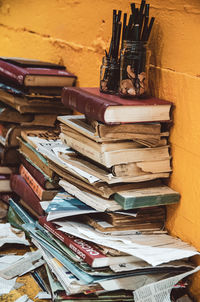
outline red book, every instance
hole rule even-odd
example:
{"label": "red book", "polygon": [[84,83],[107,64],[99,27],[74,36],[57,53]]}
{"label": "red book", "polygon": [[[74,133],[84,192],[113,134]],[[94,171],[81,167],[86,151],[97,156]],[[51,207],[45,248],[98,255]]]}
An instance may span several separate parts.
{"label": "red book", "polygon": [[72,250],[87,263],[91,266],[94,267],[102,267],[114,264],[124,263],[134,261],[135,257],[129,255],[125,256],[107,256],[102,253],[95,245],[96,244],[91,244],[90,242],[71,235],[58,230],[56,225],[48,221],[47,220],[45,216],[41,217],[40,215],[39,220],[38,220],[40,224]]}
{"label": "red book", "polygon": [[20,156],[21,163],[22,163],[24,167],[28,170],[33,177],[35,179],[36,179],[39,184],[45,189],[52,189],[59,188],[58,181],[58,179],[57,182],[50,181],[49,180],[48,176],[47,176],[37,167],[35,163],[32,164],[26,159],[22,156]]}
{"label": "red book", "polygon": [[170,111],[172,104],[171,102],[160,99],[153,97],[143,99],[129,98],[120,98],[120,96],[101,93],[98,88],[88,88],[68,87],[64,87],[62,91],[62,100],[63,104],[67,107],[85,114],[88,119],[92,120],[96,120],[107,124],[124,123],[147,122],[170,121]]}
{"label": "red book", "polygon": [[40,204],[40,200],[27,183],[21,175],[13,174],[15,175],[11,175],[10,180],[11,189],[18,195],[19,195],[22,200],[39,215],[41,216],[44,215],[44,212]]}
{"label": "red book", "polygon": [[76,76],[66,71],[64,66],[60,66],[58,65],[40,61],[16,58],[10,58],[0,57],[0,78],[2,83],[13,85],[24,90],[29,88],[40,87],[47,87],[51,90],[52,87],[59,87],[70,86],[74,85],[76,80]]}

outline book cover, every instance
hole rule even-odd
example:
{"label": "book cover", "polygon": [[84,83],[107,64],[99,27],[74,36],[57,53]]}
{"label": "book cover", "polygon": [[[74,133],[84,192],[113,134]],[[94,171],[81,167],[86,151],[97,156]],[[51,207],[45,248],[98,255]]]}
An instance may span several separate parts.
{"label": "book cover", "polygon": [[64,191],[60,191],[50,202],[45,212],[48,213],[47,220],[49,221],[65,217],[69,217],[77,215],[79,215],[96,212],[96,210],[82,202],[78,199],[69,194],[68,192]]}
{"label": "book cover", "polygon": [[6,83],[10,83],[12,87],[12,85],[23,88],[28,87],[49,87],[51,91],[51,87],[59,87],[70,86],[74,85],[76,80],[76,76],[71,73],[67,72],[64,68],[56,68],[55,69],[56,65],[51,66],[51,64],[36,64],[35,65],[33,61],[29,64],[28,60],[23,62],[21,62],[11,58],[6,60],[0,58],[0,76],[1,82]]}
{"label": "book cover", "polygon": [[23,156],[20,156],[20,160],[23,165],[37,181],[40,185],[41,186],[46,189],[54,189],[59,187],[58,183],[58,179],[55,181],[51,179],[46,175],[42,172],[42,170],[37,167],[35,163],[31,163],[30,160],[29,160]]}
{"label": "book cover", "polygon": [[29,186],[21,175],[13,174],[12,176],[11,174],[10,182],[11,188],[14,192],[20,196],[23,201],[39,215],[44,215],[44,212],[40,204],[40,200],[37,196],[33,191],[30,186]]}
{"label": "book cover", "polygon": [[19,156],[17,151],[16,148],[11,148],[3,147],[0,143],[0,165],[5,166],[14,166],[18,165],[19,161]]}
{"label": "book cover", "polygon": [[90,119],[100,121],[107,124],[120,123],[148,122],[157,121],[166,121],[170,120],[170,111],[172,103],[164,100],[153,97],[142,99],[123,99],[116,95],[110,95],[101,93],[98,88],[86,88],[68,87],[64,87],[62,91],[62,101],[65,106],[72,109],[84,114]]}
{"label": "book cover", "polygon": [[180,199],[180,194],[177,192],[168,187],[163,185],[164,186],[150,187],[142,188],[138,189],[134,189],[118,192],[114,194],[114,199],[122,206],[124,210],[134,209],[135,208],[150,207],[154,206],[170,204],[177,203]]}
{"label": "book cover", "polygon": [[19,143],[20,147],[18,151],[19,151],[19,153],[33,163],[45,174],[51,179],[53,179],[55,175],[55,173],[49,167],[47,160],[38,152],[37,152],[35,148],[34,148],[28,143],[21,139],[19,139]]}
{"label": "book cover", "polygon": [[52,200],[58,192],[57,190],[47,190],[43,188],[42,187],[23,165],[20,165],[19,171],[21,176],[24,178],[28,185],[29,185],[40,200],[40,201],[44,201]]}

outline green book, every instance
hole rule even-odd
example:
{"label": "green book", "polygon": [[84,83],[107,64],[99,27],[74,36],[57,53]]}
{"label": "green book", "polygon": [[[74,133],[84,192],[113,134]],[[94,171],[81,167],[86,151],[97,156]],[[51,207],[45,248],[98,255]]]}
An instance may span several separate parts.
{"label": "green book", "polygon": [[180,194],[167,186],[162,185],[162,186],[144,188],[128,190],[117,193],[114,194],[114,199],[122,206],[124,210],[127,210],[136,208],[149,207],[176,203],[178,202],[180,198]]}

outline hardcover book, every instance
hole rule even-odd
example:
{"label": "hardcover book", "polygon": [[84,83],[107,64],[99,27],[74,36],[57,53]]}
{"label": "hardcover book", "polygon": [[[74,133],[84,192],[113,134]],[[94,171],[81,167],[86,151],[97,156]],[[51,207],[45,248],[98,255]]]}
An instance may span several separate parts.
{"label": "hardcover book", "polygon": [[37,196],[41,201],[48,201],[53,199],[58,192],[57,190],[51,190],[49,189],[47,190],[41,187],[41,186],[26,168],[22,165],[20,165],[19,171],[21,176],[24,178],[27,183],[32,189]]}
{"label": "hardcover book", "polygon": [[107,124],[120,123],[148,122],[157,121],[170,121],[170,111],[172,104],[171,102],[160,99],[154,97],[143,99],[123,99],[118,96],[101,93],[98,88],[86,88],[68,87],[64,87],[62,93],[62,101],[65,106],[81,113],[85,114],[88,119],[93,120],[100,121]]}
{"label": "hardcover book", "polygon": [[3,147],[0,143],[0,165],[9,166],[16,166],[19,162],[19,155],[16,149],[15,148],[11,148]]}
{"label": "hardcover book", "polygon": [[59,188],[58,182],[58,178],[54,179],[52,179],[45,174],[36,164],[30,161],[30,159],[26,158],[25,157],[21,155],[20,158],[20,160],[23,165],[37,181],[43,188],[48,189],[55,189]]}
{"label": "hardcover book", "polygon": [[43,173],[47,175],[50,179],[54,179],[55,173],[49,168],[47,160],[39,153],[28,143],[21,139],[19,139],[19,144],[20,146],[19,150],[20,154],[36,165],[37,165],[38,168],[43,171]]}
{"label": "hardcover book", "polygon": [[60,98],[50,96],[46,97],[39,97],[35,95],[29,96],[23,94],[22,96],[20,91],[4,85],[0,83],[0,96],[1,102],[5,103],[6,105],[10,106],[22,114],[27,113],[51,114],[55,114],[55,112],[58,114],[68,114],[72,111],[64,107],[60,101]]}
{"label": "hardcover book", "polygon": [[45,92],[49,94],[55,94],[55,92],[58,96],[61,92],[61,88],[65,86],[70,86],[74,85],[76,80],[76,76],[66,71],[65,67],[54,64],[51,64],[47,62],[43,62],[35,60],[30,60],[19,58],[10,58],[0,57],[0,80],[4,83],[8,83],[12,86],[20,87],[21,90],[32,92],[44,92],[44,90],[40,88],[49,88],[45,90]]}
{"label": "hardcover book", "polygon": [[22,200],[26,203],[28,207],[32,208],[34,212],[36,212],[39,216],[44,215],[44,212],[40,204],[40,200],[34,192],[21,175],[13,174],[10,178],[10,183],[12,191],[13,191],[18,195],[19,195]]}

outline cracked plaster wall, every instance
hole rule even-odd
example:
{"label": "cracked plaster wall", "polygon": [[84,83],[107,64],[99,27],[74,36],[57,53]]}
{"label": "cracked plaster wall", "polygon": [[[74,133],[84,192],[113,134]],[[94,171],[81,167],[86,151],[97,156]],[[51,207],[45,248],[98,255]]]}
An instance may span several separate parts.
{"label": "cracked plaster wall", "polygon": [[[156,20],[153,31],[150,46],[152,52],[150,73],[152,93],[157,96],[174,102],[175,108],[173,114],[174,124],[170,138],[172,146],[173,166],[173,171],[170,183],[171,187],[180,192],[182,197],[179,205],[169,207],[167,225],[172,234],[177,235],[200,249],[200,119],[200,62],[199,58],[200,44],[200,0],[151,0],[151,14],[155,16]],[[26,57],[66,64],[68,70],[78,75],[78,86],[97,86],[99,82],[99,69],[104,51],[108,46],[111,33],[112,8],[121,9],[125,12],[129,12],[129,5],[131,1],[113,0],[104,1],[100,0],[41,0],[0,0],[0,55]],[[192,292],[200,302],[200,275],[197,274],[193,281]]]}

